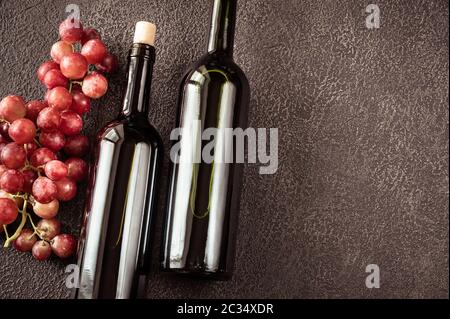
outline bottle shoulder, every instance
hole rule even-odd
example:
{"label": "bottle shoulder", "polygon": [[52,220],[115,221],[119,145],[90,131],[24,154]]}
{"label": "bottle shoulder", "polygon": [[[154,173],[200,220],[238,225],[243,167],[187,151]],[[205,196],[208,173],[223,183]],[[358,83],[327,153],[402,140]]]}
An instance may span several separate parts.
{"label": "bottle shoulder", "polygon": [[144,118],[140,119],[119,118],[108,123],[99,131],[97,135],[97,139],[100,140],[106,139],[112,142],[120,141],[125,140],[132,140],[137,142],[142,141],[149,141],[157,147],[162,147],[162,139],[160,135],[156,129]]}
{"label": "bottle shoulder", "polygon": [[237,84],[246,88],[248,87],[248,80],[242,69],[235,63],[233,59],[223,54],[212,53],[208,53],[203,56],[188,69],[184,75],[182,83],[187,82],[203,82],[204,79],[213,77],[219,81],[230,82]]}

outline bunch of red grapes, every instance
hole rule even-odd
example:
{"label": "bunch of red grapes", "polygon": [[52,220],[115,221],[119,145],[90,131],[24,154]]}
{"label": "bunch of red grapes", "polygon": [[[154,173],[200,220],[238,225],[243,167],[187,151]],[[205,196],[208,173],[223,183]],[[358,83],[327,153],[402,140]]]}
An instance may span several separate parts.
{"label": "bunch of red grapes", "polygon": [[[13,244],[18,251],[29,252],[38,260],[47,260],[53,253],[61,258],[67,258],[73,255],[76,249],[77,241],[71,234],[61,234],[61,224],[57,218],[60,202],[69,201],[74,198],[77,192],[77,183],[86,180],[88,165],[82,158],[87,154],[89,147],[88,138],[81,134],[83,127],[83,115],[89,112],[91,105],[91,99],[99,99],[107,92],[108,82],[103,74],[112,72],[118,67],[117,57],[109,52],[102,40],[98,31],[92,28],[84,29],[78,20],[66,19],[59,27],[60,40],[51,47],[52,60],[44,62],[37,71],[37,76],[47,89],[44,101],[34,100],[26,103],[22,97],[13,95],[3,98],[0,102],[0,232],[4,232],[5,238],[4,248]],[[8,229],[17,224],[14,232]],[[39,222],[32,221],[37,217],[41,218]],[[30,228],[25,228],[29,221]]]}

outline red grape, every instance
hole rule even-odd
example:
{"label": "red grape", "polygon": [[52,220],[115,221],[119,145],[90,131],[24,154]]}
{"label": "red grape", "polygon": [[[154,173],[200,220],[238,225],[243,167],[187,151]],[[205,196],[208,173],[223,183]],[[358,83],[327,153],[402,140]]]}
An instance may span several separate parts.
{"label": "red grape", "polygon": [[68,173],[68,168],[66,164],[58,160],[53,160],[51,161],[50,161],[45,164],[44,171],[47,177],[51,179],[53,181],[57,181],[67,177]]}
{"label": "red grape", "polygon": [[61,114],[61,116],[60,129],[63,134],[68,135],[76,135],[80,133],[83,127],[83,121],[81,117],[81,116],[74,112],[70,111],[66,111]]}
{"label": "red grape", "polygon": [[51,132],[43,132],[40,134],[39,141],[41,145],[53,151],[53,152],[57,152],[63,148],[65,143],[65,136],[59,131],[55,131]]}
{"label": "red grape", "polygon": [[86,57],[87,60],[89,64],[94,64],[101,63],[107,54],[108,52],[106,47],[103,42],[99,39],[93,39],[88,41],[83,45],[83,46],[81,50],[81,54]]}
{"label": "red grape", "polygon": [[30,160],[31,165],[37,168],[45,164],[49,161],[57,159],[57,158],[54,152],[47,148],[43,147],[38,149],[31,155]]}
{"label": "red grape", "polygon": [[24,118],[13,121],[8,130],[10,136],[12,140],[19,144],[29,143],[33,141],[36,134],[36,128],[35,124],[31,120]]}
{"label": "red grape", "polygon": [[38,175],[35,170],[29,169],[27,169],[21,172],[24,178],[23,191],[29,193],[33,192],[32,191],[32,186],[34,182],[38,177]]}
{"label": "red grape", "polygon": [[65,77],[74,80],[78,79],[82,79],[88,70],[88,63],[85,57],[79,53],[75,52],[67,55],[62,58],[60,64],[61,71]]}
{"label": "red grape", "polygon": [[43,204],[47,204],[53,200],[56,199],[58,193],[58,189],[53,181],[46,177],[38,177],[33,184],[32,189],[32,193],[34,198],[39,202]]}
{"label": "red grape", "polygon": [[[11,143],[10,142],[9,138],[7,138],[2,135],[0,135],[0,145],[1,145],[5,146],[7,143]],[[0,152],[1,154],[1,149]]]}
{"label": "red grape", "polygon": [[83,81],[82,90],[85,95],[91,98],[96,99],[97,99],[101,97],[107,92],[108,86],[108,82],[106,78],[101,74],[97,72],[93,72],[85,77]]}
{"label": "red grape", "polygon": [[72,180],[66,177],[55,182],[57,189],[57,199],[61,201],[69,201],[75,197],[77,192],[77,187],[76,183]]}
{"label": "red grape", "polygon": [[73,48],[71,44],[67,42],[63,41],[59,41],[55,43],[54,43],[51,49],[51,56],[54,61],[59,64],[64,56],[65,56],[72,53],[73,52]]}
{"label": "red grape", "polygon": [[89,149],[89,142],[87,137],[82,135],[77,135],[75,136],[69,136],[66,141],[64,148],[65,153],[70,156],[81,157],[85,156],[88,153]]}
{"label": "red grape", "polygon": [[88,172],[88,167],[87,163],[83,160],[79,158],[73,157],[75,158],[70,158],[64,163],[67,165],[68,169],[68,177],[73,180],[77,182],[79,182],[85,180],[87,176]]}
{"label": "red grape", "polygon": [[7,167],[11,169],[18,169],[24,166],[27,158],[26,152],[23,146],[13,142],[6,145],[2,150],[0,156],[2,163]]}
{"label": "red grape", "polygon": [[51,60],[49,61],[47,61],[41,64],[37,71],[37,75],[39,80],[42,82],[44,81],[44,78],[47,72],[53,69],[59,69],[59,65],[55,62]]}
{"label": "red grape", "polygon": [[9,193],[14,194],[23,190],[24,182],[24,177],[22,173],[16,170],[10,169],[9,169],[2,174],[0,178],[0,189],[1,189]]}
{"label": "red grape", "polygon": [[67,19],[62,22],[59,27],[59,31],[60,37],[62,40],[70,43],[74,43],[80,41],[83,35],[83,29],[82,25],[80,21],[72,18],[73,19]]}
{"label": "red grape", "polygon": [[33,153],[38,149],[38,147],[35,142],[31,143],[24,144],[24,148],[26,152],[27,156],[27,158],[30,158]]}
{"label": "red grape", "polygon": [[[5,191],[0,189],[0,198],[5,198],[14,199],[14,197],[10,194]],[[0,175],[1,177],[1,173]]]}
{"label": "red grape", "polygon": [[87,28],[85,29],[84,30],[83,35],[81,39],[81,44],[83,45],[88,41],[94,39],[101,39],[101,35],[100,34],[96,29],[92,28]]}
{"label": "red grape", "polygon": [[95,65],[98,71],[99,70],[100,72],[109,73],[113,73],[118,67],[118,59],[116,55],[108,53],[105,57],[102,62]]}
{"label": "red grape", "polygon": [[69,82],[68,80],[62,73],[59,69],[52,69],[46,73],[44,77],[43,84],[49,89],[51,89],[58,86],[67,87],[67,86]]}
{"label": "red grape", "polygon": [[9,132],[8,134],[9,128],[9,123],[7,122],[4,122],[0,123],[0,133],[5,139],[9,139]]}
{"label": "red grape", "polygon": [[53,219],[44,219],[40,220],[36,227],[38,231],[40,236],[45,240],[49,241],[53,239],[54,237],[60,233],[61,227],[61,223],[55,218],[51,218]]}
{"label": "red grape", "polygon": [[7,198],[11,199],[15,201],[18,207],[23,207],[23,198],[19,197],[15,197],[9,193],[5,191],[0,189],[0,198]]}
{"label": "red grape", "polygon": [[59,86],[54,88],[53,88],[50,92],[48,96],[48,103],[50,107],[52,107],[58,111],[63,111],[68,109],[72,104],[72,96],[68,90],[64,87]]}
{"label": "red grape", "polygon": [[44,101],[46,105],[47,108],[48,105],[48,98],[50,94],[51,90],[50,88],[49,90],[47,90],[44,97]]}
{"label": "red grape", "polygon": [[40,240],[35,243],[32,248],[32,254],[35,259],[41,261],[47,260],[51,256],[52,250],[52,249],[49,243],[43,240]]}
{"label": "red grape", "polygon": [[74,89],[72,89],[73,99],[73,101],[70,109],[80,115],[82,115],[90,111],[90,99],[80,91],[74,91]]}
{"label": "red grape", "polygon": [[10,224],[15,221],[18,215],[18,208],[16,203],[14,200],[7,198],[0,198],[0,224],[2,225],[6,225]]}
{"label": "red grape", "polygon": [[77,245],[77,241],[76,240],[72,235],[66,234],[59,234],[52,239],[51,243],[51,247],[54,254],[61,258],[66,258],[70,257],[75,253]]}
{"label": "red grape", "polygon": [[[5,143],[0,143],[0,155],[1,153],[1,152],[3,149],[7,144]],[[1,160],[1,155],[0,158],[0,165],[2,161]]]}
{"label": "red grape", "polygon": [[[8,168],[4,165],[0,165],[0,178],[2,174],[8,170]],[[67,160],[66,162],[66,166],[67,164],[69,169],[70,169],[69,164],[71,163],[67,163]]]}
{"label": "red grape", "polygon": [[47,107],[46,103],[36,100],[32,100],[34,101],[31,101],[26,104],[26,118],[27,118],[35,122],[40,111]]}
{"label": "red grape", "polygon": [[59,201],[55,199],[49,203],[45,204],[35,201],[33,205],[33,210],[36,215],[40,217],[45,219],[49,219],[53,218],[58,214],[59,206]]}
{"label": "red grape", "polygon": [[23,228],[19,236],[14,242],[14,246],[18,251],[22,252],[26,252],[31,251],[33,246],[37,240],[37,236],[35,235],[33,230],[27,228]]}
{"label": "red grape", "polygon": [[23,207],[23,198],[19,197],[15,197],[9,193],[5,192],[4,190],[0,189],[0,198],[8,198],[14,200],[16,203],[17,207]]}
{"label": "red grape", "polygon": [[47,107],[40,112],[37,119],[37,126],[43,130],[44,131],[49,132],[54,131],[58,129],[60,124],[60,113],[55,109],[51,107]]}
{"label": "red grape", "polygon": [[10,95],[4,98],[0,102],[0,117],[4,119],[9,122],[12,122],[18,119],[25,117],[26,113],[25,103],[22,97]]}

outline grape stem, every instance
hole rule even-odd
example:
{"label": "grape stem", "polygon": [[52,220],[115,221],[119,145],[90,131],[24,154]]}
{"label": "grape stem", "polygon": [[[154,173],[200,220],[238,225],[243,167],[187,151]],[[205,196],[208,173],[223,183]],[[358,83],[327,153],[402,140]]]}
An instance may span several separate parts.
{"label": "grape stem", "polygon": [[69,86],[69,92],[73,93],[72,92],[73,83],[74,84],[79,84],[81,86],[83,85],[83,81],[70,81]]}
{"label": "grape stem", "polygon": [[33,235],[29,236],[32,237],[35,233],[42,241],[43,239],[39,231],[35,225],[30,214],[27,213],[27,215],[30,221],[30,223],[34,231]]}
{"label": "grape stem", "polygon": [[5,248],[9,247],[12,241],[13,241],[18,238],[22,230],[25,225],[27,219],[27,215],[26,210],[28,202],[26,198],[24,201],[23,207],[20,211],[22,214],[22,218],[20,223],[14,234],[10,237],[6,234],[7,235],[7,239],[5,242],[4,246]]}
{"label": "grape stem", "polygon": [[3,227],[7,240],[9,237],[9,236],[6,225],[3,225]]}
{"label": "grape stem", "polygon": [[34,141],[39,147],[43,147],[42,146],[39,141],[35,138],[34,137]]}
{"label": "grape stem", "polygon": [[36,167],[30,164],[26,164],[23,168],[22,171],[29,169],[33,170],[37,172],[39,172],[39,168]]}

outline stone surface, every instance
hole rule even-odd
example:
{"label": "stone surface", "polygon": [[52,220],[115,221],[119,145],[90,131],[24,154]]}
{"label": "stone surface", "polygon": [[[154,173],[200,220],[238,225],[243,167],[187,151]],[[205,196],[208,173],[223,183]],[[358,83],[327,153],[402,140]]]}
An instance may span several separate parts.
{"label": "stone surface", "polygon": [[[247,165],[244,178],[238,237],[235,275],[230,282],[211,282],[162,276],[158,271],[159,240],[156,240],[154,264],[149,279],[148,298],[268,297],[281,298],[391,298],[448,298],[448,2],[443,0],[425,1],[376,1],[381,10],[381,28],[368,30],[365,25],[367,1],[343,1],[287,0],[279,1],[247,0],[239,2],[235,57],[248,76],[252,89],[250,125],[254,127],[279,127],[279,171],[274,175],[258,175],[258,165]],[[77,0],[85,24],[99,29],[111,50],[119,55],[122,68],[112,79],[108,96],[97,103],[87,122],[86,133],[91,134],[118,113],[125,82],[124,65],[135,22],[144,19],[158,24],[157,44],[158,56],[155,70],[150,119],[160,131],[167,147],[169,132],[174,125],[178,82],[185,67],[205,52],[211,1],[167,1]],[[48,57],[51,44],[57,40],[57,25],[65,15],[65,5],[75,1],[0,0],[0,95],[19,94],[28,99],[43,97],[44,92],[33,72]],[[29,255],[0,248],[0,298],[65,298],[70,295],[64,284],[64,262],[53,259],[40,264]],[[81,194],[75,202],[65,205],[61,217],[72,233],[78,231],[83,202]],[[373,263],[381,268],[381,289],[365,288],[366,266]],[[167,170],[166,162],[161,187],[156,239],[160,237]]]}

